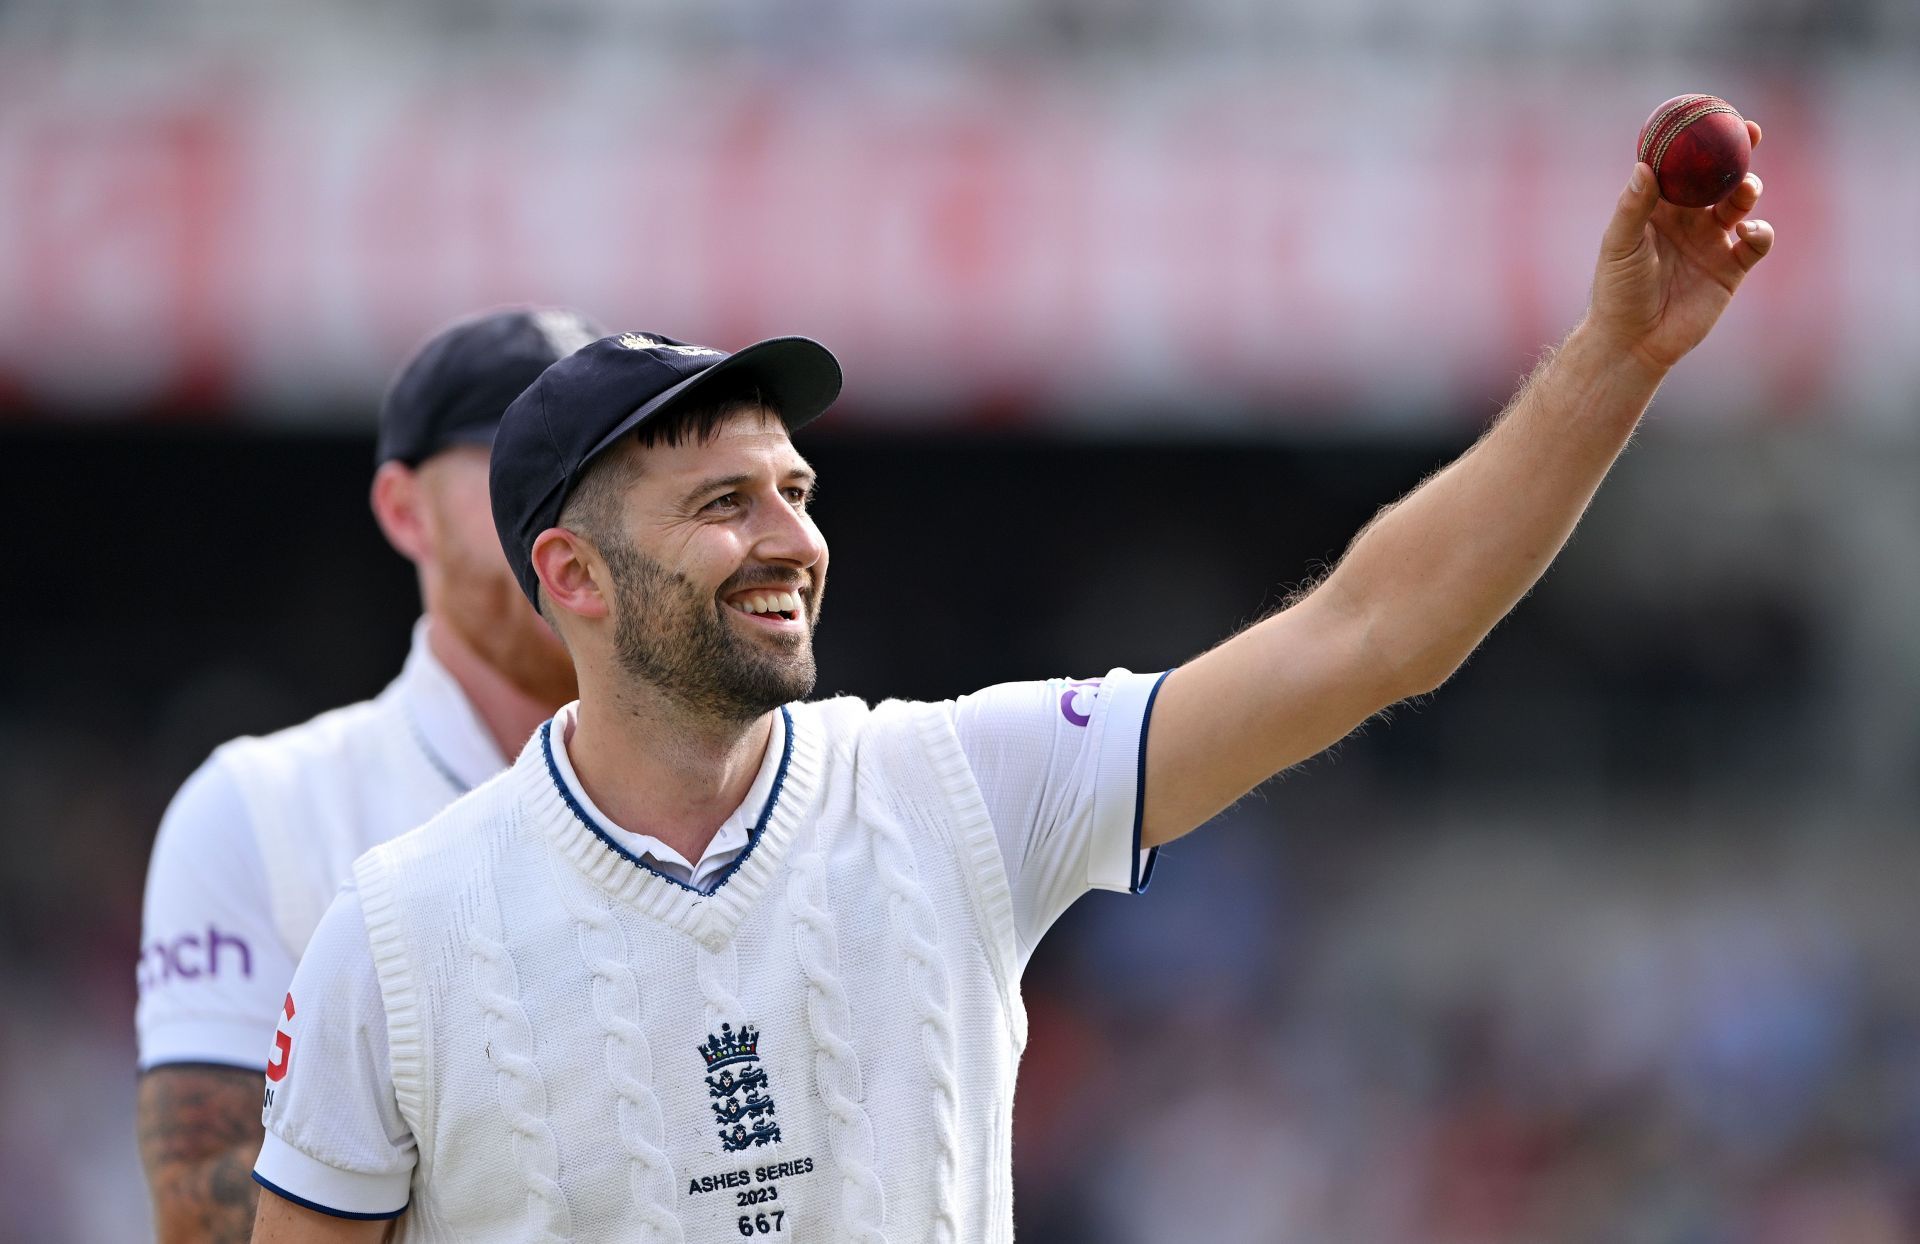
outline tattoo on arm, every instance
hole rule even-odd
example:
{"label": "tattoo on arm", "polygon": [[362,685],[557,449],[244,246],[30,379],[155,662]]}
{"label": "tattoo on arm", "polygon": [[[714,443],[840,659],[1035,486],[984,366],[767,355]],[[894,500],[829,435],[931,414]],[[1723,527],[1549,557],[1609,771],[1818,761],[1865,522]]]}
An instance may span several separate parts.
{"label": "tattoo on arm", "polygon": [[250,1176],[264,1133],[260,1122],[261,1076],[257,1071],[200,1064],[178,1064],[153,1068],[140,1078],[137,1108],[138,1142],[154,1205],[156,1231],[160,1244],[186,1240],[211,1244],[245,1244],[251,1237],[259,1189]]}

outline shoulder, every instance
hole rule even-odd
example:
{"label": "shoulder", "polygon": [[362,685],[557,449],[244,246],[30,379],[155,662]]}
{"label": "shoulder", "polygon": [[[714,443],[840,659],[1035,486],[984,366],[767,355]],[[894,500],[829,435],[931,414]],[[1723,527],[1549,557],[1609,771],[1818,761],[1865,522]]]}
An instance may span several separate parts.
{"label": "shoulder", "polygon": [[478,859],[476,844],[489,835],[511,834],[528,823],[526,791],[546,778],[537,754],[525,755],[512,766],[446,805],[418,826],[373,846],[361,856],[355,872],[370,863],[382,869],[416,866],[431,860]]}
{"label": "shoulder", "polygon": [[385,696],[328,710],[304,722],[265,735],[236,737],[215,750],[207,765],[224,767],[237,777],[251,777],[279,771],[291,772],[314,767],[329,767],[344,762],[373,745],[393,727],[395,707],[391,696]]}
{"label": "shoulder", "polygon": [[221,749],[215,752],[183,782],[172,798],[162,818],[155,847],[157,853],[184,843],[206,844],[246,830],[249,816],[242,790]]}
{"label": "shoulder", "polygon": [[852,696],[788,706],[796,731],[813,733],[832,763],[875,764],[904,751],[916,764],[928,749],[941,753],[957,749],[953,700],[932,702],[890,699],[872,705]]}
{"label": "shoulder", "polygon": [[265,890],[254,808],[246,785],[236,774],[223,751],[216,751],[180,786],[166,808],[153,841],[146,884],[146,904],[149,916],[189,914],[172,910],[185,902],[198,920],[206,915],[198,910],[212,900],[219,913],[232,917],[236,905],[250,905],[254,897],[265,903]]}
{"label": "shoulder", "polygon": [[245,826],[250,819],[249,803],[265,784],[294,780],[301,771],[340,757],[356,740],[377,728],[383,717],[381,701],[366,701],[329,711],[300,724],[262,736],[242,735],[218,746],[182,784],[171,801],[162,822],[161,839],[212,832],[224,833],[230,826]]}
{"label": "shoulder", "polygon": [[851,696],[841,696],[828,699],[789,704],[785,709],[795,732],[812,738],[830,762],[851,756],[860,749],[863,739],[875,725],[877,710],[861,699]]}
{"label": "shoulder", "polygon": [[335,895],[318,923],[296,970],[294,981],[317,993],[340,989],[351,983],[374,978],[373,965],[362,896],[355,882],[348,880]]}
{"label": "shoulder", "polygon": [[829,738],[836,738],[855,735],[866,725],[874,713],[874,709],[863,700],[852,696],[841,696],[828,699],[795,703],[785,706],[796,728],[813,730]]}

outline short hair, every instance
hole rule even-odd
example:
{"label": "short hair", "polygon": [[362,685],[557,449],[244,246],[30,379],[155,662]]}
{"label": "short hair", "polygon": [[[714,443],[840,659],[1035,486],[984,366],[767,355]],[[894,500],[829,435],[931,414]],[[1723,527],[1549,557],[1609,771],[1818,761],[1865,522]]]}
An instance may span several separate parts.
{"label": "short hair", "polygon": [[648,420],[633,430],[632,439],[643,447],[652,447],[663,443],[671,447],[692,441],[703,444],[710,441],[725,421],[749,408],[758,408],[778,418],[783,413],[777,404],[769,399],[750,377],[724,377],[693,401]]}

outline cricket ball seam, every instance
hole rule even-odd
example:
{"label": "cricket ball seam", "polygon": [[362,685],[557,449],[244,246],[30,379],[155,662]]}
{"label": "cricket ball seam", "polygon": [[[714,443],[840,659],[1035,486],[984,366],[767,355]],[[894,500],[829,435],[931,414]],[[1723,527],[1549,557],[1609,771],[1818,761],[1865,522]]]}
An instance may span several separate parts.
{"label": "cricket ball seam", "polygon": [[1689,127],[1701,119],[1710,115],[1725,114],[1738,115],[1736,110],[1722,102],[1716,100],[1706,106],[1679,118],[1678,122],[1660,142],[1651,163],[1656,175],[1659,173],[1664,156],[1674,140]]}
{"label": "cricket ball seam", "polygon": [[1700,102],[1715,98],[1702,94],[1678,96],[1647,122],[1642,132],[1639,155],[1643,161],[1649,161],[1649,156],[1662,128],[1672,116]]}

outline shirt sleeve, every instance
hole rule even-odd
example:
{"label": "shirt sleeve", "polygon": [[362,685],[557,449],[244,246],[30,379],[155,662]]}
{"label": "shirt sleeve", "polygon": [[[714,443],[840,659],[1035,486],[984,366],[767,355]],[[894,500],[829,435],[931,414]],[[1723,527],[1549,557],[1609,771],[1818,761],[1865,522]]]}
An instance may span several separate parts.
{"label": "shirt sleeve", "polygon": [[1015,925],[1023,958],[1071,903],[1090,888],[1139,893],[1149,882],[1155,852],[1139,850],[1146,736],[1153,702],[1164,674],[1136,674],[1119,668],[1100,679],[1004,683],[951,702],[954,725],[994,826],[1013,896]]}
{"label": "shirt sleeve", "polygon": [[271,1040],[262,1119],[266,1133],[253,1178],[272,1192],[305,1207],[338,1217],[362,1219],[394,1218],[406,1209],[417,1147],[395,1099],[384,1007],[357,891],[349,886],[335,899],[315,931],[280,1010],[280,1023]]}
{"label": "shirt sleeve", "polygon": [[173,1063],[216,1063],[257,1070],[264,1066],[275,1012],[295,964],[280,938],[272,914],[265,869],[247,807],[236,783],[215,756],[187,780],[165,812],[154,844],[146,881],[137,971],[138,1003],[135,1015],[140,1069]]}

